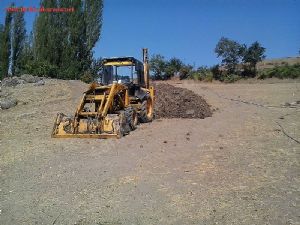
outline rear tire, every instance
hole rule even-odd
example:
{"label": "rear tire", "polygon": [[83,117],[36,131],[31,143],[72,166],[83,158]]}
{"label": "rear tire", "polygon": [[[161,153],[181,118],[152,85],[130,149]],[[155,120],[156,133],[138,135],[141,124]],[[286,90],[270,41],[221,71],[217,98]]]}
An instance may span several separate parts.
{"label": "rear tire", "polygon": [[152,99],[148,96],[145,100],[144,99],[141,105],[140,113],[139,114],[139,118],[140,122],[144,123],[151,122],[153,119],[153,103]]}

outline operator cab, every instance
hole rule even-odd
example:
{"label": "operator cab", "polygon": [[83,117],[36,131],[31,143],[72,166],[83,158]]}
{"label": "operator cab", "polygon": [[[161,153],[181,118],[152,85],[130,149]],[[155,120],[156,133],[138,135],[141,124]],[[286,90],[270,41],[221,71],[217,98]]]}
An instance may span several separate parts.
{"label": "operator cab", "polygon": [[130,86],[138,86],[143,87],[145,86],[144,75],[144,70],[143,63],[133,57],[116,57],[114,58],[107,58],[103,59],[103,73],[101,79],[101,83],[105,85],[108,85],[114,83],[119,83],[124,84]]}

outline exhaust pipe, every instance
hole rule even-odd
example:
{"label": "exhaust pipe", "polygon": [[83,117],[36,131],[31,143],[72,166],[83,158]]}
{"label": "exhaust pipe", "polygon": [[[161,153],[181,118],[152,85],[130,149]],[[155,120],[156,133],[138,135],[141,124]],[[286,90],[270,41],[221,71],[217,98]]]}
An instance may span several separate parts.
{"label": "exhaust pipe", "polygon": [[148,90],[149,86],[149,71],[148,56],[148,48],[143,48],[143,58],[144,70],[144,74],[145,88],[147,88]]}

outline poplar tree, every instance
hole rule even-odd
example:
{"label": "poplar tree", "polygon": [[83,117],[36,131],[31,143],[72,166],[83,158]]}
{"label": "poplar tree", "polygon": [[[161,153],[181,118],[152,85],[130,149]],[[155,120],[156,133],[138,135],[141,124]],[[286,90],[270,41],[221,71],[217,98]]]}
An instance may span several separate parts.
{"label": "poplar tree", "polygon": [[[3,48],[3,44],[4,30],[4,25],[2,24],[0,24],[0,50],[1,52]],[[3,65],[3,60],[0,54],[0,79],[1,81],[4,72],[2,67]]]}
{"label": "poplar tree", "polygon": [[35,58],[38,62],[42,62],[43,66],[49,66],[58,68],[59,73],[57,77],[67,79],[78,79],[86,71],[90,71],[93,57],[93,49],[101,34],[102,20],[103,0],[62,0],[58,2],[54,0],[41,0],[41,6],[45,8],[54,8],[59,7],[66,8],[73,7],[75,12],[65,13],[40,13],[36,19],[34,29],[34,46]]}
{"label": "poplar tree", "polygon": [[[55,53],[56,46],[55,39],[53,41],[53,37],[55,37],[56,32],[52,32],[57,29],[55,25],[57,24],[58,19],[55,13],[40,12],[37,18],[36,18],[34,30],[35,34],[35,42],[34,47],[36,59],[41,62],[45,62],[46,61],[50,63],[55,63],[55,57],[57,57]],[[55,0],[42,0],[40,4],[41,9],[42,8],[56,8],[57,4]]]}
{"label": "poplar tree", "polygon": [[[62,77],[69,79],[78,79],[83,72],[84,68],[84,61],[86,57],[84,53],[86,48],[84,44],[86,29],[84,22],[83,5],[81,0],[74,0],[71,2],[71,6],[74,7],[75,11],[71,13],[64,13],[64,20],[62,20],[64,24],[62,28],[64,31],[64,37],[61,37],[62,42],[64,47],[63,46],[64,51],[62,53],[61,65],[62,71]],[[62,1],[62,3],[69,4],[68,1]],[[62,7],[66,7],[64,4]]]}
{"label": "poplar tree", "polygon": [[84,14],[86,29],[86,49],[90,55],[91,57],[92,53],[92,50],[95,46],[100,37],[101,33],[102,23],[103,3],[103,0],[98,1],[90,0],[85,0],[84,3]]}
{"label": "poplar tree", "polygon": [[33,32],[29,32],[31,33],[25,37],[24,46],[21,51],[20,56],[18,60],[18,71],[21,71],[18,73],[30,73],[32,72],[34,68],[30,68],[35,65],[31,65],[34,63],[33,44]]}
{"label": "poplar tree", "polygon": [[93,76],[93,68],[91,68],[94,60],[93,53],[93,49],[100,38],[101,36],[101,32],[103,20],[102,21],[103,7],[103,0],[99,1],[87,0],[85,2],[84,14],[85,13],[86,35],[86,47],[87,51],[86,56],[86,63],[85,65],[89,67],[90,72]]}
{"label": "poplar tree", "polygon": [[[2,78],[6,77],[8,74],[9,66],[10,62],[11,50],[11,33],[12,17],[12,13],[7,11],[6,14],[4,28],[3,27],[1,46],[0,52],[1,66],[2,74]],[[15,6],[12,3],[11,7]]]}
{"label": "poplar tree", "polygon": [[20,73],[20,65],[21,59],[20,57],[22,52],[24,48],[26,33],[25,25],[24,14],[23,12],[16,12],[13,14],[12,39],[12,47],[11,66],[11,71],[12,75],[19,75]]}

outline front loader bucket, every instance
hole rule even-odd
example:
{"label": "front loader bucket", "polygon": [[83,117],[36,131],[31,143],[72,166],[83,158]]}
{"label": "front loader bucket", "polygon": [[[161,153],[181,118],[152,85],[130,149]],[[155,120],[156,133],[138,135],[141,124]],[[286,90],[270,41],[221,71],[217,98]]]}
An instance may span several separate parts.
{"label": "front loader bucket", "polygon": [[108,115],[102,120],[97,119],[93,119],[79,120],[77,126],[75,126],[74,118],[69,117],[62,113],[58,113],[53,126],[52,135],[53,138],[97,138],[101,139],[114,138],[119,138],[124,135],[123,129],[121,129],[119,116],[116,114],[112,114]]}
{"label": "front loader bucket", "polygon": [[133,107],[127,107],[129,100],[127,87],[121,84],[114,83],[113,85],[107,86],[92,84],[88,90],[84,94],[75,112],[74,117],[69,117],[62,113],[58,113],[53,126],[52,137],[57,138],[67,138],[71,137],[86,138],[119,138],[126,134],[128,134],[134,125],[133,121],[137,121],[135,111]]}
{"label": "front loader bucket", "polygon": [[[54,124],[51,137],[55,137],[66,134],[67,132],[64,128],[64,126],[67,120],[67,116],[66,115],[62,113],[58,113],[56,118]],[[70,119],[71,121],[71,118]]]}

